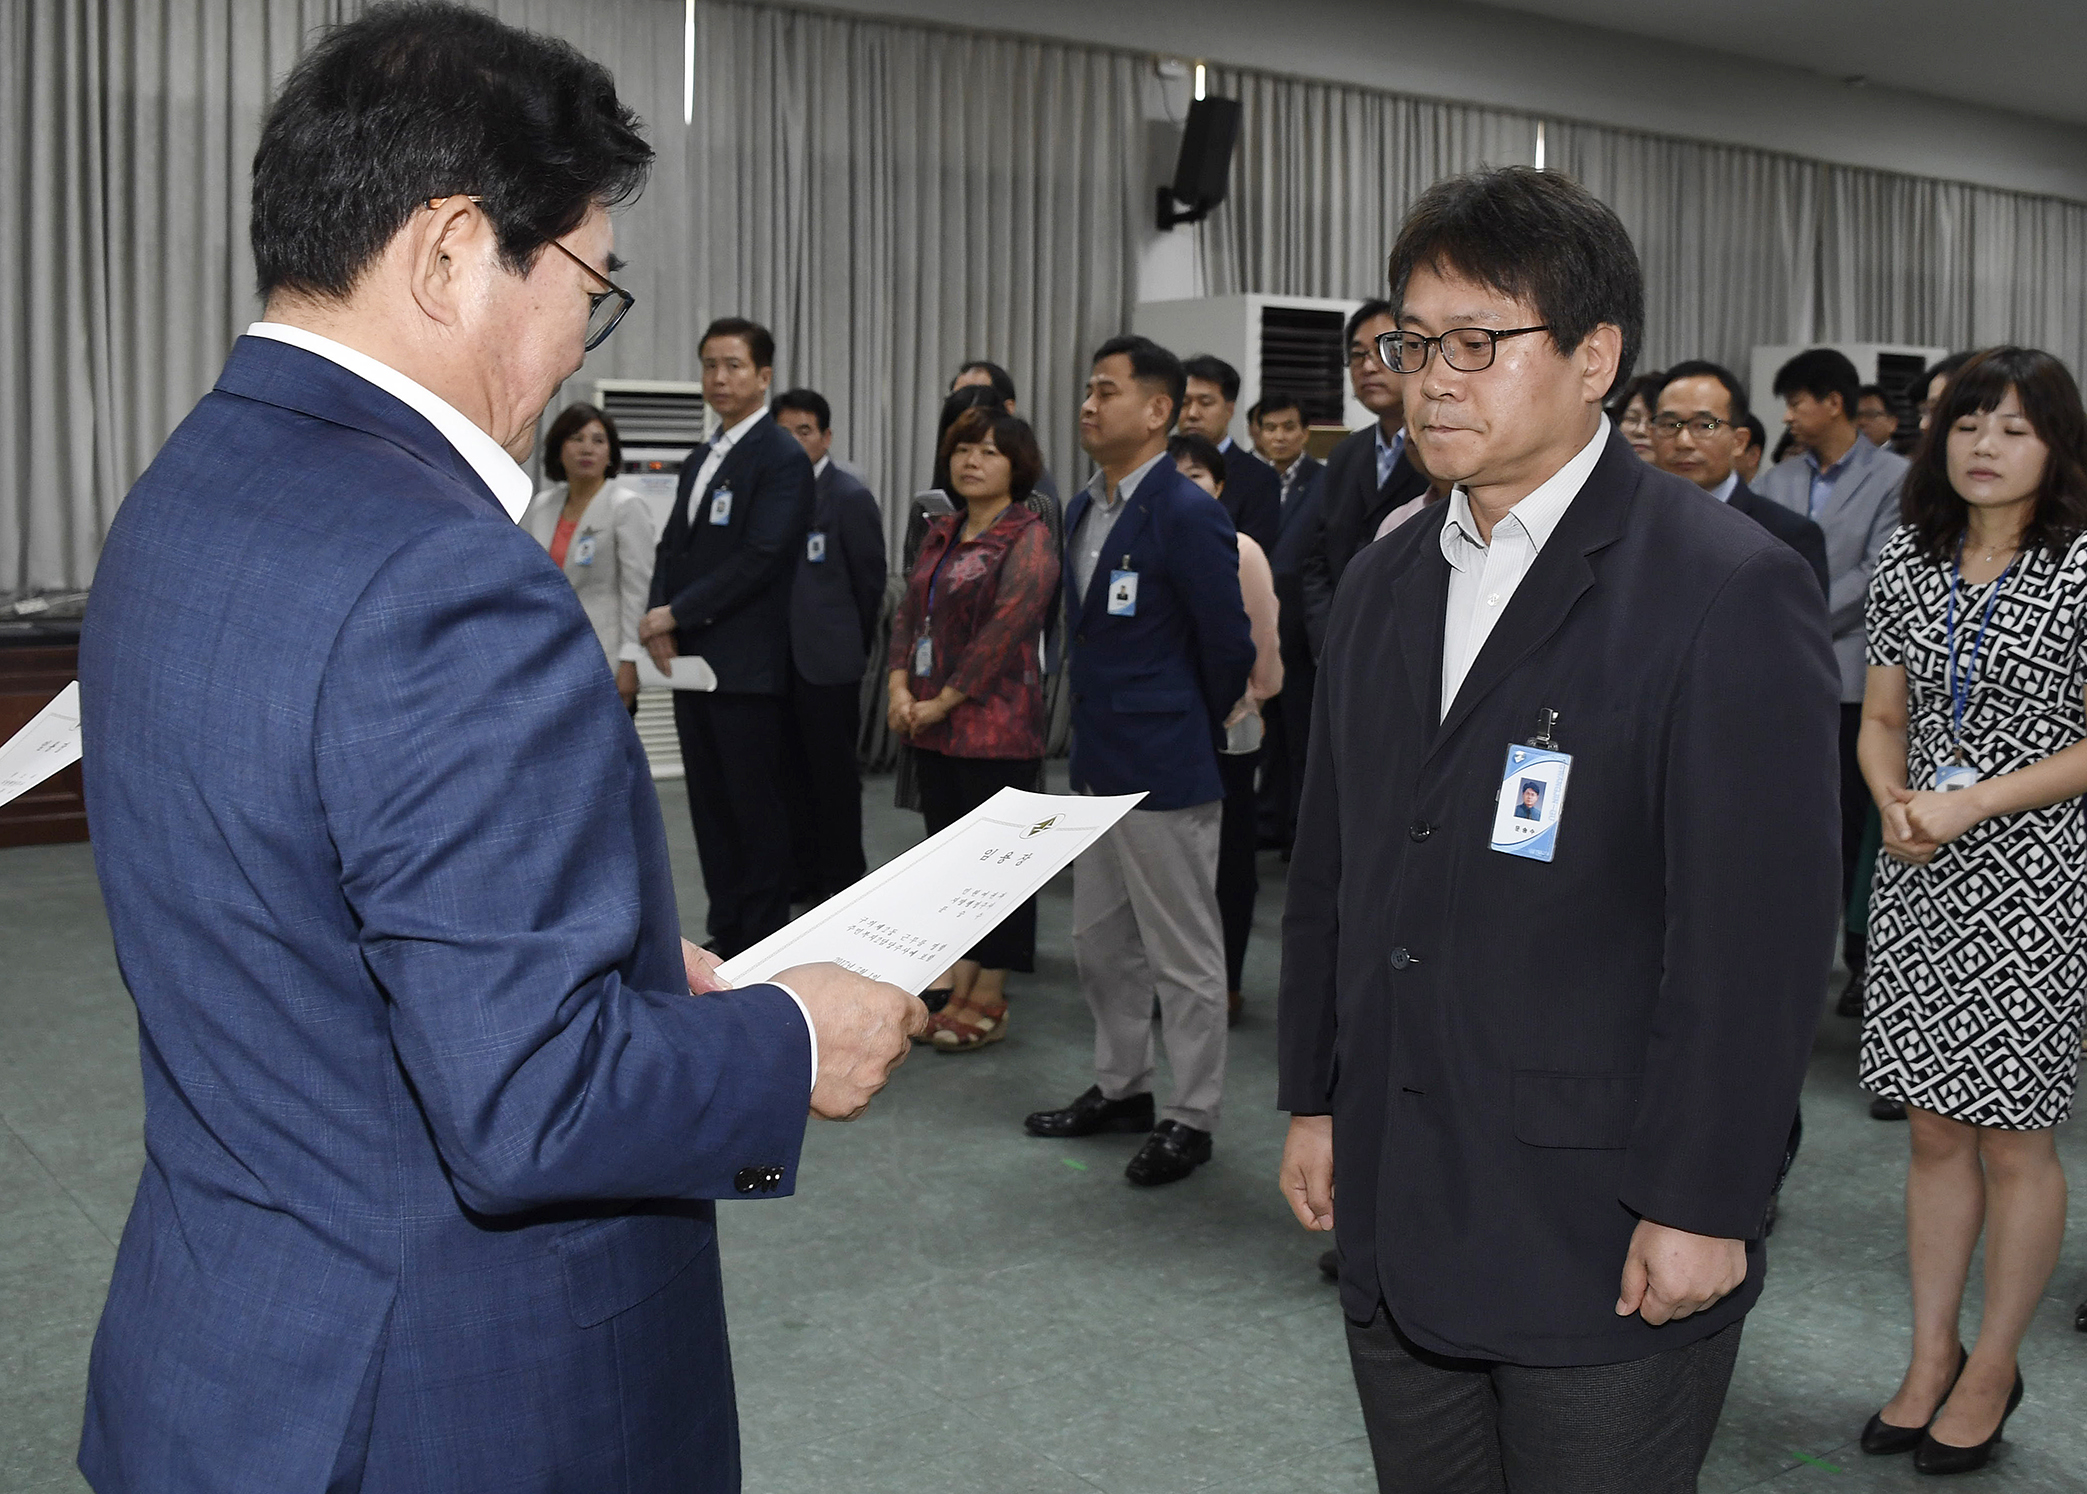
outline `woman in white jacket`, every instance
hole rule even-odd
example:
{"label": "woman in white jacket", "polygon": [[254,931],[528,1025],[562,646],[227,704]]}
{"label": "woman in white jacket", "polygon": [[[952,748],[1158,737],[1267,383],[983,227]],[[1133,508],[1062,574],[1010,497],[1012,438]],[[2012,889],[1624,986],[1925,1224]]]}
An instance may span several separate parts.
{"label": "woman in white jacket", "polygon": [[636,632],[647,605],[656,541],[650,516],[643,502],[613,478],[621,464],[621,442],[612,419],[590,404],[577,403],[566,408],[552,424],[545,443],[545,472],[555,480],[535,496],[523,517],[522,526],[547,549],[574,588],[604,650],[625,706],[634,710],[638,686],[636,661],[643,652]]}

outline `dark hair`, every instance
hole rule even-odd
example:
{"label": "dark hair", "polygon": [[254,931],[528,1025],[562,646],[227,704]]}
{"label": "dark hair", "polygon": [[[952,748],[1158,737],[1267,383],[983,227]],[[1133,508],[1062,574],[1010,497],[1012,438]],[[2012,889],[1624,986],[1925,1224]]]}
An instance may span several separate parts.
{"label": "dark hair", "polygon": [[1309,425],[1303,406],[1297,397],[1291,394],[1278,391],[1267,394],[1248,411],[1249,424],[1257,425],[1269,415],[1287,409],[1296,410],[1301,425]]}
{"label": "dark hair", "polygon": [[1149,386],[1156,385],[1169,397],[1172,407],[1168,422],[1169,430],[1178,417],[1185,394],[1186,378],[1181,361],[1170,351],[1148,338],[1132,333],[1108,339],[1093,355],[1091,365],[1120,354],[1127,357],[1135,380]]}
{"label": "dark hair", "polygon": [[955,446],[990,439],[1001,454],[1008,458],[1011,467],[1010,490],[1014,501],[1024,500],[1032,493],[1044,466],[1041,453],[1028,422],[1006,412],[1003,406],[975,405],[960,412],[943,433],[938,451],[938,470],[947,475]]}
{"label": "dark hair", "polygon": [[1796,433],[1786,425],[1769,459],[1771,466],[1778,464],[1784,460],[1798,443]]}
{"label": "dark hair", "polygon": [[1472,280],[1531,307],[1562,354],[1570,354],[1601,324],[1615,324],[1622,336],[1613,390],[1626,384],[1643,343],[1645,300],[1641,264],[1628,233],[1614,212],[1580,184],[1557,172],[1514,166],[1448,178],[1429,187],[1411,207],[1389,257],[1390,301],[1400,308],[1412,273],[1423,266]]}
{"label": "dark hair", "polygon": [[1222,489],[1226,479],[1226,465],[1224,456],[1216,444],[1199,434],[1180,432],[1170,437],[1167,447],[1167,458],[1176,464],[1185,459],[1204,467]]}
{"label": "dark hair", "polygon": [[1745,388],[1731,371],[1721,365],[1705,360],[1687,360],[1665,371],[1649,397],[1652,409],[1656,413],[1660,396],[1666,387],[1683,379],[1701,377],[1714,378],[1727,392],[1729,405],[1728,418],[1733,425],[1758,430],[1759,424],[1752,416]]}
{"label": "dark hair", "polygon": [[1741,423],[1747,429],[1751,442],[1756,449],[1766,452],[1766,429],[1759,417],[1749,411]]}
{"label": "dark hair", "polygon": [[592,404],[575,403],[568,406],[556,417],[545,436],[543,466],[547,475],[555,481],[566,481],[567,477],[562,458],[562,448],[566,441],[592,423],[601,423],[607,437],[610,452],[607,475],[612,478],[621,470],[622,448],[619,432],[613,419]]}
{"label": "dark hair", "polygon": [[1344,350],[1355,341],[1359,330],[1368,321],[1381,317],[1394,315],[1394,309],[1389,301],[1378,299],[1370,299],[1364,301],[1348,318],[1344,332]]}
{"label": "dark hair", "polygon": [[813,416],[820,431],[825,432],[831,430],[831,408],[824,396],[808,388],[796,388],[782,392],[771,401],[771,417],[779,418],[783,412],[793,410]]}
{"label": "dark hair", "polygon": [[973,370],[986,372],[992,390],[1003,402],[1012,403],[1017,400],[1016,386],[1007,370],[996,363],[985,360],[971,360],[962,364],[952,380],[952,391],[956,386],[956,379]]}
{"label": "dark hair", "polygon": [[1656,409],[1657,395],[1668,377],[1662,372],[1654,371],[1638,375],[1622,385],[1620,392],[1613,392],[1605,408],[1612,418],[1620,418],[1633,399],[1642,399],[1647,408],[1648,418]]}
{"label": "dark hair", "polygon": [[698,342],[698,357],[709,341],[719,338],[738,338],[746,343],[756,368],[772,368],[774,363],[775,345],[772,334],[763,325],[744,318],[727,316],[715,319],[707,326]]}
{"label": "dark hair", "polygon": [[2087,528],[2087,417],[2076,382],[2061,360],[2039,350],[2008,346],[1975,353],[1951,378],[1913,455],[1901,488],[1901,520],[1914,531],[1915,548],[1933,562],[1950,559],[1967,526],[1967,506],[1949,479],[1947,447],[1949,431],[1958,419],[1995,410],[2010,389],[2015,391],[2025,416],[2050,453],[2022,541],[2024,550],[2038,546],[2058,556]]}
{"label": "dark hair", "polygon": [[1874,384],[1862,384],[1858,390],[1857,396],[1858,402],[1862,399],[1873,397],[1877,398],[1888,410],[1892,408],[1892,399],[1880,385]]}
{"label": "dark hair", "polygon": [[1771,392],[1783,399],[1804,392],[1822,403],[1831,395],[1841,396],[1843,417],[1853,422],[1859,401],[1861,382],[1855,366],[1843,353],[1831,348],[1813,348],[1797,355],[1783,364],[1775,376]]}
{"label": "dark hair", "polygon": [[641,191],[653,155],[634,114],[619,101],[611,74],[564,42],[507,26],[480,11],[449,3],[382,4],[327,32],[291,71],[268,114],[254,158],[249,234],[262,297],[280,290],[341,299],[427,200],[469,193],[478,197],[508,269],[524,275],[546,244],[578,227],[592,205],[612,206]]}
{"label": "dark hair", "polygon": [[1930,388],[1936,378],[1952,375],[1978,354],[1976,350],[1967,350],[1949,354],[1924,371],[1916,385],[1912,387],[1913,402],[1916,408],[1925,402]]}
{"label": "dark hair", "polygon": [[1182,362],[1184,379],[1198,379],[1217,384],[1225,401],[1236,402],[1240,390],[1241,380],[1239,373],[1232,365],[1210,354],[1199,354]]}

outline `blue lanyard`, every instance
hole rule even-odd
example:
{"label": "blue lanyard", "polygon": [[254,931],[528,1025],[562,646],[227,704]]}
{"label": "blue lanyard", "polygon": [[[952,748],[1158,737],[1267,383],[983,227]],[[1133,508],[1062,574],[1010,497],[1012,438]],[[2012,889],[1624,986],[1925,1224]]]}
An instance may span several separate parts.
{"label": "blue lanyard", "polygon": [[926,609],[922,620],[923,630],[931,627],[940,572],[942,568],[961,541],[962,522],[961,518],[951,532],[949,543],[938,558],[931,576],[927,597]]}
{"label": "blue lanyard", "polygon": [[1985,635],[1998,600],[2021,557],[2019,552],[1997,580],[1989,597],[1963,673],[1960,678],[1957,669],[1956,627],[1956,607],[1964,539],[1960,537],[1955,557],[1946,615],[1946,637],[1947,651],[1946,680],[1951,699],[1951,744],[1961,761],[1961,729],[1970,696],[1972,678],[1976,671]]}

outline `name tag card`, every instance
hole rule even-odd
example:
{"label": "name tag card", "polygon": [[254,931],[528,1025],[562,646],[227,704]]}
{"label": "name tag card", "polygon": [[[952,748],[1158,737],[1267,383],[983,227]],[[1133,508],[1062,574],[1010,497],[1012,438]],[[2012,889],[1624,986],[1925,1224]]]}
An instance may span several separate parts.
{"label": "name tag card", "polygon": [[823,563],[827,553],[827,538],[823,531],[813,530],[807,534],[806,558],[809,563]]}
{"label": "name tag card", "polygon": [[1136,615],[1138,584],[1138,573],[1130,570],[1116,570],[1111,572],[1107,597],[1107,614],[1111,616],[1132,617]]}
{"label": "name tag card", "polygon": [[1547,862],[1553,860],[1572,758],[1568,754],[1521,744],[1509,746],[1489,847],[1501,853]]}
{"label": "name tag card", "polygon": [[729,524],[733,505],[733,494],[729,486],[720,486],[712,496],[708,523],[714,526],[724,526]]}

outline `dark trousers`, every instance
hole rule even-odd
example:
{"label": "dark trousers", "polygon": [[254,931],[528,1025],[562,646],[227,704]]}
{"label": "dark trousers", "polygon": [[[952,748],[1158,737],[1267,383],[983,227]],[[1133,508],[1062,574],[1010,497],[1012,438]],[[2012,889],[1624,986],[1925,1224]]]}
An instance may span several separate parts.
{"label": "dark trousers", "polygon": [[1259,838],[1257,794],[1255,789],[1257,754],[1220,754],[1218,758],[1223,795],[1216,879],[1216,893],[1223,934],[1228,992],[1240,991],[1244,959],[1252,928],[1258,885],[1256,857]]}
{"label": "dark trousers", "polygon": [[[1840,755],[1841,759],[1841,838],[1843,862],[1842,899],[1844,908],[1851,903],[1857,878],[1871,874],[1862,854],[1869,815],[1874,812],[1874,805],[1856,755],[1863,709],[1859,703],[1843,703],[1841,707]],[[1844,937],[1844,957],[1851,972],[1859,974],[1865,965],[1866,929],[1849,926]]]}
{"label": "dark trousers", "polygon": [[[1035,792],[1039,785],[1041,759],[966,759],[915,747],[914,752],[922,814],[928,834],[936,834],[994,796],[1004,786]],[[1036,902],[1032,896],[963,956],[987,969],[1033,972],[1037,919]]]}
{"label": "dark trousers", "polygon": [[789,917],[790,837],[783,785],[786,701],[782,696],[679,690],[674,695],[675,719],[685,772],[691,818],[708,900],[707,928],[711,941],[728,959],[784,926]]}
{"label": "dark trousers", "polygon": [[1262,842],[1288,849],[1294,839],[1298,809],[1305,773],[1314,679],[1311,667],[1294,667],[1286,657],[1283,692],[1262,704],[1265,733],[1260,759],[1259,828]]}
{"label": "dark trousers", "polygon": [[861,720],[861,684],[814,685],[793,672],[788,726],[789,782],[788,803],[793,858],[792,896],[820,901],[845,889],[866,874],[862,824],[862,789],[857,749]]}
{"label": "dark trousers", "polygon": [[1577,1367],[1535,1367],[1441,1357],[1410,1343],[1381,1308],[1367,1328],[1349,1322],[1347,1339],[1381,1494],[1692,1494],[1716,1426],[1736,1359],[1742,1322],[1673,1351],[1625,1363]]}

